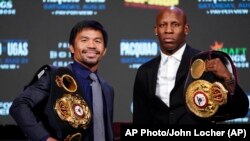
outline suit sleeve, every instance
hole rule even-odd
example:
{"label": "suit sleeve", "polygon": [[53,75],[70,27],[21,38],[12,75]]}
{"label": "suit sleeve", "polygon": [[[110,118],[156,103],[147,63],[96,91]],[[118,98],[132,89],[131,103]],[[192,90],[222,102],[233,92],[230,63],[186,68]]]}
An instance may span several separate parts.
{"label": "suit sleeve", "polygon": [[228,113],[230,113],[230,118],[235,118],[244,117],[246,116],[248,112],[249,104],[248,98],[246,94],[237,83],[236,88],[234,94],[235,95],[229,95],[229,99],[227,107],[227,109],[229,109]]}
{"label": "suit sleeve", "polygon": [[151,123],[151,119],[150,117],[148,104],[147,93],[147,79],[145,74],[146,72],[139,68],[137,73],[136,76],[134,84],[133,93],[133,123],[136,124],[147,124]]}
{"label": "suit sleeve", "polygon": [[25,135],[30,139],[36,141],[41,139],[45,136],[48,136],[49,134],[45,129],[42,124],[37,118],[34,112],[35,112],[35,107],[44,102],[47,101],[49,93],[50,87],[50,81],[49,72],[45,72],[38,80],[31,85],[26,88],[13,102],[11,107],[10,108],[10,114],[14,119]]}

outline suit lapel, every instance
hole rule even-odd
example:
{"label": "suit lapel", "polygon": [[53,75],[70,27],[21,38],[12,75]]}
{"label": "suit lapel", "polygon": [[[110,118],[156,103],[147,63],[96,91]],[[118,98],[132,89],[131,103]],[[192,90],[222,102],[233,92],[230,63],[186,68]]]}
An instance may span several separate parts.
{"label": "suit lapel", "polygon": [[185,68],[189,68],[190,62],[191,57],[189,57],[193,55],[190,54],[190,48],[191,47],[187,46],[184,52],[181,60],[180,65],[177,71],[176,79],[175,84],[175,86],[178,81],[179,83],[179,80],[183,77],[187,77],[183,75],[187,74],[188,70],[188,69]]}
{"label": "suit lapel", "polygon": [[[107,85],[104,84],[104,80],[103,79],[99,77],[101,86],[102,87],[103,99],[104,103],[102,104],[106,105],[104,107],[105,112],[104,113],[104,122],[106,126],[106,129],[104,129],[108,132],[105,133],[107,138],[109,139],[107,140],[113,140],[112,138],[113,134],[112,130],[112,126],[109,126],[113,123],[109,123],[113,121],[113,112],[112,108],[113,104],[111,104],[112,100],[112,96],[111,96],[109,91]],[[112,121],[108,120],[111,119],[112,119]],[[112,111],[110,114],[111,109]]]}
{"label": "suit lapel", "polygon": [[103,96],[104,102],[103,104],[105,104],[106,109],[105,107],[107,113],[109,109],[108,110],[109,106],[106,104],[110,103],[107,101],[107,96],[110,95],[106,93],[109,92],[105,89],[107,88],[104,84],[102,79],[100,77],[100,82],[102,89]]}
{"label": "suit lapel", "polygon": [[156,91],[157,76],[160,62],[161,58],[159,55],[155,60],[155,61],[156,62],[152,63],[152,67],[148,70],[147,74],[149,81],[148,80],[149,84],[149,88],[153,88],[148,90],[150,91],[150,97],[154,98],[155,100],[155,98],[160,101],[162,102],[162,100],[159,100],[161,99],[157,97],[155,93]]}

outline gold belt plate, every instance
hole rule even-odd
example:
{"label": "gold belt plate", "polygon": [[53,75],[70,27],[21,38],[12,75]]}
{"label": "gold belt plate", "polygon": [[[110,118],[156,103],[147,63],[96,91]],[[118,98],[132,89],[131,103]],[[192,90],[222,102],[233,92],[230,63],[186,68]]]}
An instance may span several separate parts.
{"label": "gold belt plate", "polygon": [[[227,91],[223,86],[221,83],[217,82],[211,83],[207,81],[203,80],[195,80],[197,81],[193,81],[188,87],[186,93],[186,103],[190,111],[199,117],[206,118],[208,118],[214,115],[215,115],[218,110],[219,107],[227,102]],[[222,93],[222,101],[219,102],[214,99],[213,94],[217,94],[218,93]]]}
{"label": "gold belt plate", "polygon": [[64,94],[61,98],[56,100],[56,103],[54,108],[61,120],[68,122],[72,127],[77,128],[81,128],[86,129],[91,119],[91,112],[86,102],[77,94]]}

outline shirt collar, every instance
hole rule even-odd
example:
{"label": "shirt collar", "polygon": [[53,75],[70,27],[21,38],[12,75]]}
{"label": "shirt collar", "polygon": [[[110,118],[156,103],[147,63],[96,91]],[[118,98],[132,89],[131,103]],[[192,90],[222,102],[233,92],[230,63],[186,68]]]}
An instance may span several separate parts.
{"label": "shirt collar", "polygon": [[[182,47],[173,54],[171,56],[176,59],[176,60],[181,61],[182,57],[183,54],[186,47],[186,42]],[[160,52],[161,56],[162,60],[161,58],[161,63],[167,62],[166,61],[169,56],[169,55],[164,54],[161,50]]]}
{"label": "shirt collar", "polygon": [[86,79],[89,75],[91,72],[90,70],[82,65],[75,61],[74,61],[72,65],[72,69],[76,71],[77,73],[81,75],[81,77],[85,78]]}

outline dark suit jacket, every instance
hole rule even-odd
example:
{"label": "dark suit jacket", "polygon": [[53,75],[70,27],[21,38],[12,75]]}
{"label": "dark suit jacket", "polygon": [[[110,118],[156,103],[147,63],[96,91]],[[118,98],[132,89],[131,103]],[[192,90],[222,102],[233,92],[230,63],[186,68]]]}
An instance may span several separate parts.
{"label": "dark suit jacket", "polygon": [[[159,98],[155,95],[156,87],[157,75],[161,57],[159,56],[144,64],[138,69],[136,76],[134,85],[133,100],[133,123],[138,124],[186,124],[207,123],[211,123],[210,121],[202,119],[196,117],[188,111],[185,104],[184,95],[184,90],[185,82],[189,69],[190,61],[193,56],[200,51],[194,49],[187,45],[181,60],[180,65],[178,69],[174,88],[173,89],[170,94],[170,108]],[[230,110],[231,117],[237,117],[246,116],[248,109],[248,101],[245,93],[237,86],[236,93],[228,104],[227,109]]]}
{"label": "dark suit jacket", "polygon": [[[50,129],[55,129],[54,125],[49,124],[48,126],[49,122],[43,122],[42,118],[50,118],[51,115],[47,114],[52,112],[45,108],[47,102],[49,98],[50,92],[51,79],[50,72],[46,67],[42,67],[37,73],[38,74],[41,70],[45,70],[45,73],[38,79],[36,75],[33,80],[16,99],[15,98],[10,109],[10,115],[14,118],[16,122],[23,132],[30,139],[33,141],[38,141],[43,137],[47,135],[54,135],[61,131],[60,130],[56,131]],[[100,79],[103,92],[105,108],[106,110],[104,119],[106,127],[106,134],[108,141],[113,141],[113,131],[112,127],[113,121],[113,111],[114,91],[112,87],[108,83],[101,79]],[[36,107],[43,107],[39,109]]]}

